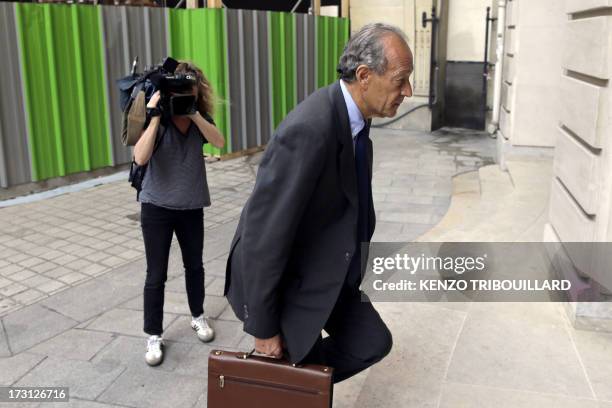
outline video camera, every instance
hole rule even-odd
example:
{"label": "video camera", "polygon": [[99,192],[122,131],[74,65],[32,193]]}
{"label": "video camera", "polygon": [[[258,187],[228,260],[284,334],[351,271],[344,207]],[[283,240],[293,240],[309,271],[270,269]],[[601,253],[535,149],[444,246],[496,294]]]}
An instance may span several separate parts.
{"label": "video camera", "polygon": [[[163,63],[148,69],[141,73],[137,73],[138,56],[133,62],[130,74],[117,80],[117,85],[119,93],[119,106],[122,112],[121,123],[121,142],[127,146],[134,146],[140,138],[143,129],[147,126],[152,116],[160,113],[165,124],[172,115],[191,115],[197,111],[197,96],[193,94],[197,84],[197,79],[193,73],[175,73],[179,62],[168,56]],[[146,106],[154,93],[159,90],[161,97],[158,107],[159,112],[148,112]]]}
{"label": "video camera", "polygon": [[160,108],[163,113],[170,116],[175,115],[189,115],[195,113],[197,109],[197,90],[194,96],[194,89],[197,85],[197,78],[192,74],[184,73],[176,74],[175,71],[179,63],[171,57],[167,57],[161,65],[153,69],[149,76],[150,83],[161,93]]}
{"label": "video camera", "polygon": [[189,115],[195,113],[197,109],[197,96],[192,93],[197,85],[197,79],[193,74],[175,73],[179,62],[169,56],[160,64],[146,70],[142,73],[137,73],[138,56],[133,62],[131,73],[127,76],[117,81],[120,94],[120,107],[123,112],[131,108],[131,104],[136,98],[139,92],[144,92],[144,104],[146,104],[158,89],[162,95],[158,106],[165,118],[174,115]]}

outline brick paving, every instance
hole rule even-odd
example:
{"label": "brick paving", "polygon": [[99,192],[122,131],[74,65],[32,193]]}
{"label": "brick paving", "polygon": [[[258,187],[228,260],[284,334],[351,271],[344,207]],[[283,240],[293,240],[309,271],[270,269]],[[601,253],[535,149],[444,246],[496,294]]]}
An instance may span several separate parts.
{"label": "brick paving", "polygon": [[[139,205],[135,200],[135,192],[127,182],[115,182],[75,193],[71,193],[35,202],[0,209],[0,316],[87,281],[145,256],[139,225]],[[205,224],[207,231],[237,218],[254,182],[253,158],[208,163],[208,172],[211,194],[214,198],[214,205],[205,211]]]}

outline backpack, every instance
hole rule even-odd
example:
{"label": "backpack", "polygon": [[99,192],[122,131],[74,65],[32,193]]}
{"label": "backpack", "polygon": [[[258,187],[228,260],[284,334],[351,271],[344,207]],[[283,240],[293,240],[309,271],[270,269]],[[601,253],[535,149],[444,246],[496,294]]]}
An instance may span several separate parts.
{"label": "backpack", "polygon": [[[147,169],[148,163],[143,165],[139,165],[133,160],[132,160],[129,173],[128,180],[130,184],[137,192],[136,197],[137,202],[142,189],[142,185]],[[150,160],[153,156],[157,150],[165,133],[166,129],[160,122],[159,128],[161,129],[161,136],[159,132],[158,133]]]}
{"label": "backpack", "polygon": [[120,99],[120,107],[122,112],[121,127],[121,140],[124,146],[134,146],[139,139],[147,119],[146,114],[146,105],[148,100],[154,91],[154,87],[150,83],[148,78],[151,73],[147,73],[140,75],[136,74],[132,74],[118,80],[118,84]]}
{"label": "backpack", "polygon": [[166,74],[174,72],[179,62],[170,57],[165,58],[162,64],[154,66],[146,70],[142,73],[137,73],[136,69],[138,65],[138,57],[136,57],[132,65],[131,73],[125,77],[118,79],[117,83],[119,90],[119,98],[120,108],[122,112],[121,131],[121,137],[122,143],[126,146],[134,146],[140,137],[147,121],[146,106],[149,100],[160,85],[160,79]]}

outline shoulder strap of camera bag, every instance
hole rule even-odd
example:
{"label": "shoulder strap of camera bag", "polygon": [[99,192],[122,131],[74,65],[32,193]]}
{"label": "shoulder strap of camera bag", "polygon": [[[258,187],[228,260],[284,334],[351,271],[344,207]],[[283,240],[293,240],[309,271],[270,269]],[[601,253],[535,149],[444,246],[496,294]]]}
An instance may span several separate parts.
{"label": "shoulder strap of camera bag", "polygon": [[[140,193],[142,189],[142,183],[144,180],[148,163],[141,166],[138,166],[132,158],[129,176],[128,180],[131,184],[137,191],[136,200],[138,201]],[[159,127],[160,132],[158,131],[155,142],[153,151],[150,160],[156,152],[167,129],[167,127],[160,122]]]}

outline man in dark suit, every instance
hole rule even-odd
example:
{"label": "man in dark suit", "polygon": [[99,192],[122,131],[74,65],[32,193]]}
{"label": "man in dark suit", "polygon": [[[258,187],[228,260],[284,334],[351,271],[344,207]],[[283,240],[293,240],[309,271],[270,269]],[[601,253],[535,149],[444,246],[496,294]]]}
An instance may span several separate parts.
{"label": "man in dark suit", "polygon": [[[340,60],[338,68],[341,80],[312,94],[287,115],[268,144],[259,168],[254,189],[243,210],[230,250],[226,274],[225,293],[235,313],[244,323],[244,330],[255,337],[255,347],[258,352],[279,357],[285,352],[292,363],[319,363],[334,367],[334,382],[342,381],[382,359],[391,350],[392,340],[390,332],[372,305],[359,290],[362,274],[362,256],[367,257],[367,246],[374,232],[375,220],[371,189],[373,150],[369,136],[370,118],[375,117],[393,117],[404,98],[413,95],[409,79],[413,69],[413,56],[402,32],[397,28],[382,24],[369,24],[351,37]],[[329,335],[325,339],[321,335],[322,329]]]}

